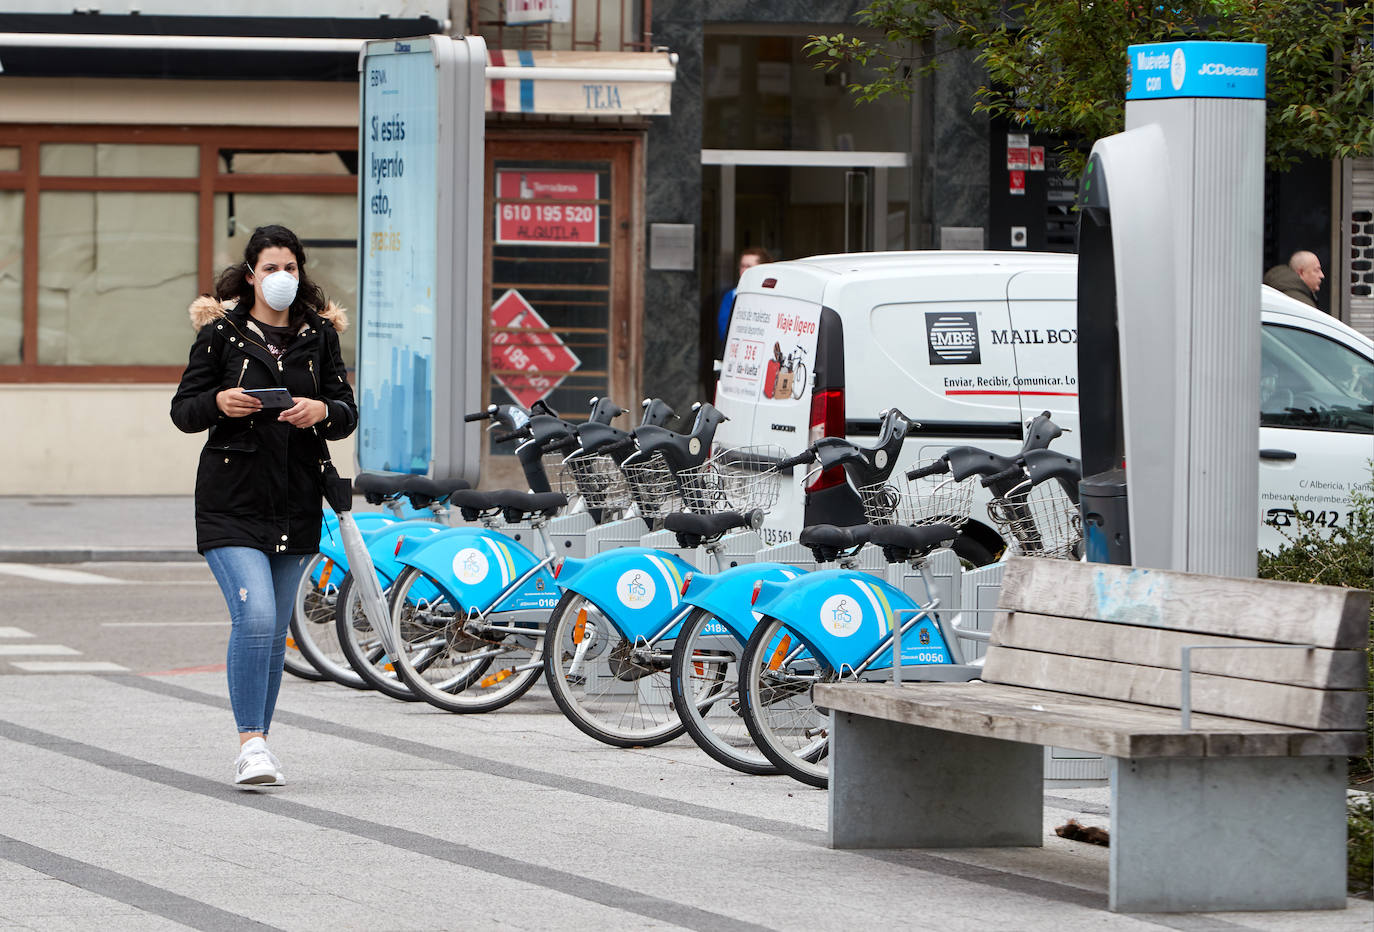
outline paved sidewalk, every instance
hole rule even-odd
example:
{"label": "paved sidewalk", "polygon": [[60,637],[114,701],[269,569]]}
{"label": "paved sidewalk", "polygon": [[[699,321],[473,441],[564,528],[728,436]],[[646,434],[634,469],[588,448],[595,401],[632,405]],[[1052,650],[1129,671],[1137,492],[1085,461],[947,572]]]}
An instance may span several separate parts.
{"label": "paved sidewalk", "polygon": [[191,496],[131,497],[109,496],[0,496],[0,562],[55,563],[132,560],[139,561],[165,561],[196,560],[193,502]]}
{"label": "paved sidewalk", "polygon": [[1371,928],[1367,901],[1336,912],[1134,916],[1106,912],[1107,849],[1058,839],[1051,829],[1073,816],[1086,824],[1106,825],[1107,790],[1046,786],[1045,849],[836,852],[825,847],[826,794],[782,778],[749,778],[718,767],[685,739],[653,750],[616,750],[591,741],[568,724],[541,690],[489,716],[454,716],[369,693],[288,678],[272,739],[290,783],[281,789],[245,793],[228,785],[232,737],[223,674],[0,677],[0,929],[435,929],[952,930],[1231,930],[1352,932]]}

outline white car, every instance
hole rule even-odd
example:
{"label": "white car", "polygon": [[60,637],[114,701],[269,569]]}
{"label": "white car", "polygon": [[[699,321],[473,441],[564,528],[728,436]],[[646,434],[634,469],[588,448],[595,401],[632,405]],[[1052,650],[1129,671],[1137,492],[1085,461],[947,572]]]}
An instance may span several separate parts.
{"label": "white car", "polygon": [[[796,454],[821,436],[845,436],[861,445],[874,443],[881,411],[894,406],[921,425],[907,435],[898,470],[937,456],[953,445],[968,444],[1006,455],[1020,450],[1025,422],[1044,410],[1069,431],[1052,448],[1077,456],[1077,257],[1062,254],[927,251],[822,256],[753,267],[740,280],[714,403],[729,417],[715,435],[719,447],[772,444]],[[1285,542],[1279,530],[1293,522],[1293,502],[1321,526],[1346,522],[1353,489],[1369,485],[1374,454],[1374,342],[1327,315],[1258,284],[1263,328],[1259,442],[1260,499],[1256,509],[1261,549],[1275,549]],[[762,534],[770,543],[793,539],[807,523],[862,523],[859,497],[840,475],[823,476],[807,489],[799,470],[765,518]],[[963,557],[981,565],[998,555],[1006,544],[978,502],[957,547]]]}

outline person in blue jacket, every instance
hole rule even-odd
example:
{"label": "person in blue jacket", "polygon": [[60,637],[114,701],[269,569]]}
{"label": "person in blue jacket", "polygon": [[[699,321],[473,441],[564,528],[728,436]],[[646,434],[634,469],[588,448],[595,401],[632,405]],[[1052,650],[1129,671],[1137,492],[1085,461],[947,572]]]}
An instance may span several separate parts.
{"label": "person in blue jacket", "polygon": [[[731,288],[724,295],[719,306],[717,323],[718,327],[717,342],[719,346],[723,347],[727,333],[737,289]],[[750,247],[741,252],[738,268],[738,274],[742,275],[748,268],[773,261],[769,252],[761,247]]]}

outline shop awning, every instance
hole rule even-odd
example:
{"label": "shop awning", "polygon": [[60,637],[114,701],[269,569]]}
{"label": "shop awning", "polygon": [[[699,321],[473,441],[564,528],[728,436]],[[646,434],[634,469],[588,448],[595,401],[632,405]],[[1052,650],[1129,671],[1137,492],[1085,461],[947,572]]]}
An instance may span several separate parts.
{"label": "shop awning", "polygon": [[670,114],[671,85],[675,78],[676,54],[667,52],[638,53],[490,50],[488,54],[486,112],[594,116],[665,116]]}

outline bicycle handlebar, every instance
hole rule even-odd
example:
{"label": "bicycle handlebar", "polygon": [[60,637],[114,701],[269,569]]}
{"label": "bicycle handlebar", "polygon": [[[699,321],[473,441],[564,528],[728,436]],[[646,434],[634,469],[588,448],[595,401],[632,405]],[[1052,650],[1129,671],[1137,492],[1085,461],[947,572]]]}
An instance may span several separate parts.
{"label": "bicycle handlebar", "polygon": [[997,473],[982,477],[980,481],[983,487],[988,487],[1001,482],[1004,482],[1018,475],[1023,474],[1023,468],[1019,465],[1013,465]]}
{"label": "bicycle handlebar", "polygon": [[943,474],[949,471],[949,464],[947,459],[941,457],[925,467],[917,467],[907,471],[906,476],[908,480],[915,480],[933,475]]}
{"label": "bicycle handlebar", "polygon": [[798,466],[806,465],[810,463],[814,460],[815,456],[814,448],[809,448],[800,454],[792,457],[786,458],[778,462],[776,467],[779,471],[790,470]]}
{"label": "bicycle handlebar", "polygon": [[488,419],[491,414],[487,411],[483,411],[464,415],[463,422],[471,422]]}

